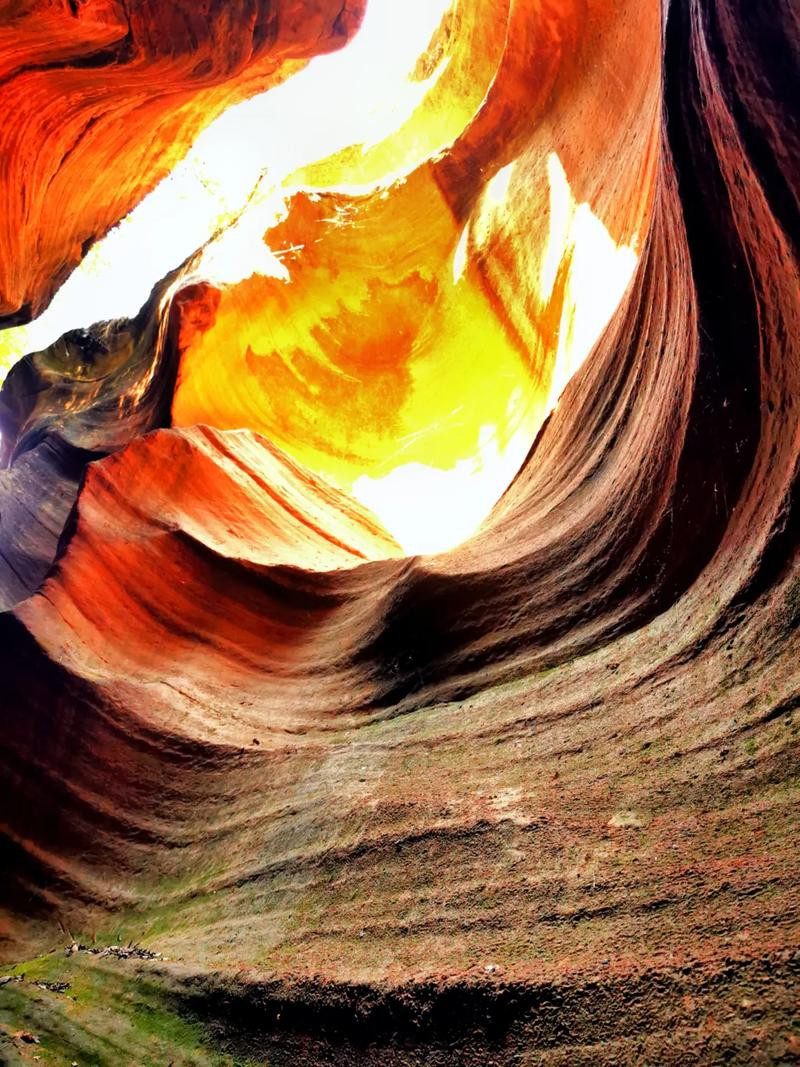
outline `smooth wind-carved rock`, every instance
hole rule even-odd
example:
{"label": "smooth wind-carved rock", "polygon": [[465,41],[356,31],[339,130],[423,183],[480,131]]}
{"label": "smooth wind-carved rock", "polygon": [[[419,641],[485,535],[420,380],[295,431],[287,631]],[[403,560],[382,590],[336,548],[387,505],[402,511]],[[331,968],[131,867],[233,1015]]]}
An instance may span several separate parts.
{"label": "smooth wind-carved rock", "polygon": [[[787,0],[749,6],[718,0],[463,3],[448,12],[414,75],[431,93],[389,138],[341,150],[286,176],[283,213],[242,215],[286,271],[240,270],[233,280],[203,278],[198,256],[158,284],[137,318],[98,324],[18,363],[0,397],[5,468],[0,474],[1,947],[11,981],[0,987],[0,1059],[22,1063],[29,1031],[54,1063],[487,1064],[791,1063],[797,1052],[800,717],[798,518],[800,418],[796,72],[797,27]],[[13,65],[0,94],[42,94],[27,125],[5,130],[0,286],[8,318],[42,306],[89,236],[99,236],[139,198],[209,115],[354,32],[349,5],[168,5],[3,5],[0,53]],[[439,555],[407,555],[357,494],[358,477],[385,478],[397,454],[421,465],[438,448],[443,471],[487,455],[481,409],[499,426],[517,395],[527,399],[528,457],[474,535]],[[617,299],[605,314],[586,311],[619,277]],[[102,955],[93,949],[132,943],[148,951]],[[580,257],[593,240],[603,267]]]}

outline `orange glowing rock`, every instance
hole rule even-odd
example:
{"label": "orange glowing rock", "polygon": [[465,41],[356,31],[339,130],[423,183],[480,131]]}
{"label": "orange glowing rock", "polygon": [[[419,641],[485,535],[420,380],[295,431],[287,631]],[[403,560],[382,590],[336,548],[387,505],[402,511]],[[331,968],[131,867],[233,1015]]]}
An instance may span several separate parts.
{"label": "orange glowing rock", "polygon": [[537,424],[525,409],[531,387],[527,359],[508,336],[476,278],[453,279],[453,260],[459,236],[451,216],[428,172],[420,171],[386,195],[356,199],[335,194],[294,196],[287,220],[268,235],[292,280],[255,275],[222,292],[213,327],[197,336],[183,353],[173,407],[174,422],[182,426],[205,421],[224,428],[247,426],[260,432],[347,490],[362,476],[383,477],[399,466],[413,463],[446,469],[479,454],[481,432],[487,426],[501,446],[523,425],[528,448]]}
{"label": "orange glowing rock", "polygon": [[[518,3],[502,26],[506,50],[494,52],[496,24],[489,20],[486,50],[474,48],[475,23],[458,17],[469,5],[455,5],[429,47],[423,72],[444,70],[404,123],[377,143],[308,163],[285,178],[286,208],[279,207],[265,234],[261,205],[246,209],[238,224],[235,280],[223,288],[215,321],[183,350],[172,413],[177,426],[205,422],[225,428],[253,428],[371,507],[409,552],[445,550],[473,533],[513,478],[544,419],[612,316],[633,274],[652,199],[656,164],[658,19],[629,5],[612,16],[600,5],[583,12],[556,9],[545,19]],[[557,89],[580,56],[580,41],[602,23],[608,35],[637,32],[643,45],[627,73],[625,92],[608,89],[598,120],[617,130],[652,97],[652,123],[647,134],[626,144],[624,183],[631,194],[609,202],[612,236],[590,202],[578,202],[559,152],[577,169],[578,186],[604,204],[592,172],[621,165],[618,139],[597,142],[589,131],[558,128],[565,102]],[[484,93],[465,100],[464,86],[471,63]],[[201,263],[213,266],[221,260],[212,242]],[[552,45],[567,33],[574,47],[567,53]],[[503,138],[486,133],[500,121]],[[592,61],[602,67],[602,49]]]}
{"label": "orange glowing rock", "polygon": [[311,56],[340,47],[357,28],[363,1],[259,0],[252,5],[241,0],[223,4],[213,17],[191,0],[165,5],[155,0],[66,0],[58,3],[28,2],[4,4],[0,13],[0,107],[6,119],[0,127],[0,157],[3,161],[3,209],[0,213],[0,322],[24,321],[39,313],[84,253],[178,162],[200,130],[230,104],[282,80],[302,67]]}
{"label": "orange glowing rock", "polygon": [[[236,737],[260,727],[265,738],[272,729],[262,715],[268,704],[275,708],[275,731],[313,721],[315,686],[305,682],[303,698],[289,694],[314,660],[324,690],[324,660],[336,665],[369,625],[369,614],[359,622],[346,597],[333,595],[327,604],[309,592],[307,611],[281,610],[282,571],[339,573],[371,560],[400,558],[403,552],[364,508],[293,462],[268,442],[246,431],[227,432],[197,427],[184,430],[165,430],[140,438],[120,453],[90,467],[81,495],[69,554],[42,592],[18,609],[39,641],[64,663],[117,693],[124,689],[146,703],[152,696],[163,713],[169,705],[172,728],[191,728],[199,707],[229,705],[231,690],[236,690],[235,704],[259,709],[255,721],[250,712],[237,712],[220,734]],[[199,633],[224,650],[218,671],[199,661],[194,672],[192,646]],[[316,625],[332,626],[338,612],[347,624],[320,644],[307,638]],[[228,576],[218,584],[211,571],[224,559]],[[233,672],[221,661],[231,654],[240,666]],[[245,610],[237,597],[250,586]],[[266,676],[253,675],[254,664],[261,663]]]}

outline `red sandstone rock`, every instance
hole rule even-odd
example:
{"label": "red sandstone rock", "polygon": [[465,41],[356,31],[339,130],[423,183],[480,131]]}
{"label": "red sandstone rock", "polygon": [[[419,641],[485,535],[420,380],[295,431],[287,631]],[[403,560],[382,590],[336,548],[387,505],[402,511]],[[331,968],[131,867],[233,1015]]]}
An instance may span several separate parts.
{"label": "red sandstone rock", "polygon": [[12,4],[0,10],[0,108],[5,117],[0,134],[0,156],[3,161],[3,210],[0,216],[0,319],[10,323],[37,315],[88,248],[125,214],[178,162],[198,132],[228,105],[282,80],[313,56],[342,46],[357,28],[362,1],[240,0],[223,4],[183,2],[164,4],[157,0],[61,0]]}
{"label": "red sandstone rock", "polygon": [[[800,706],[797,476],[800,468],[797,141],[787,72],[797,41],[788,3],[743,10],[725,0],[673,0],[665,19],[663,87],[637,63],[647,4],[629,5],[630,21],[609,22],[614,4],[541,4],[539,22],[513,21],[514,34],[533,33],[545,53],[536,73],[546,151],[556,129],[574,152],[570,173],[612,231],[633,217],[650,219],[633,285],[603,336],[543,427],[528,462],[477,537],[438,558],[398,560],[368,516],[253,434],[197,428],[152,432],[90,466],[55,569],[40,589],[0,619],[4,748],[0,752],[7,959],[70,942],[58,926],[143,942],[170,961],[141,965],[169,1003],[200,1015],[225,1050],[290,1063],[783,1063],[796,1052],[792,1025],[798,973],[798,717]],[[436,166],[436,181],[459,219],[474,206],[463,164],[489,142],[528,136],[522,118],[508,123],[502,95],[533,75],[511,50],[476,122]],[[209,329],[226,298],[202,287],[185,294],[175,320],[155,301],[148,321],[167,323],[154,350],[165,367]],[[484,271],[498,304],[519,313],[521,246],[502,248]],[[115,425],[116,408],[93,392],[77,423],[62,417],[67,440]],[[658,134],[657,180],[649,190],[623,164],[646,159]],[[87,1051],[108,1019],[90,1013],[80,1024]],[[159,55],[160,7],[140,16],[158,30],[144,55]],[[135,393],[143,373],[133,361],[122,397]],[[592,56],[605,46],[616,63],[593,70]],[[601,89],[631,75],[637,93]],[[48,427],[57,390],[41,398]],[[42,359],[25,372],[40,383]],[[30,264],[49,280],[53,264]]]}

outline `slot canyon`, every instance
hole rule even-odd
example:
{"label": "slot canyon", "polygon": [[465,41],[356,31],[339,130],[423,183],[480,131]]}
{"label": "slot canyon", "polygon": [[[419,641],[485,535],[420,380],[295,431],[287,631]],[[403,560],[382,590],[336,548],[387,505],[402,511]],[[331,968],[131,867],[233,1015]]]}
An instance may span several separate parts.
{"label": "slot canyon", "polygon": [[800,364],[798,14],[789,0],[0,0],[0,927],[0,1064],[251,1067],[789,1064],[800,1061]]}

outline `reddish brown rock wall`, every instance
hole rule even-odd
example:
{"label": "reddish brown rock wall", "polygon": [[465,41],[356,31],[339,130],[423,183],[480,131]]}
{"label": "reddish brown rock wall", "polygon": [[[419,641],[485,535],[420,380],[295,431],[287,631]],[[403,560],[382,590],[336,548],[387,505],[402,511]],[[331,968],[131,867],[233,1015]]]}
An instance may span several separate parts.
{"label": "reddish brown rock wall", "polygon": [[253,0],[230,3],[118,2],[114,0],[62,0],[6,5],[0,13],[0,106],[5,117],[0,135],[4,208],[0,221],[0,320],[8,324],[37,316],[89,246],[126,214],[181,158],[198,132],[228,105],[287,77],[312,56],[341,46],[357,27],[361,3]]}
{"label": "reddish brown rock wall", "polygon": [[[797,802],[800,724],[798,502],[800,361],[797,254],[797,130],[789,78],[797,43],[789,5],[776,2],[743,12],[725,0],[674,0],[666,17],[660,150],[652,216],[633,286],[593,353],[544,426],[526,465],[478,537],[440,558],[379,560],[333,572],[247,555],[252,524],[285,511],[289,496],[249,483],[247,448],[221,431],[161,430],[90,468],[57,565],[40,590],[0,619],[4,679],[2,789],[6,956],[63,943],[61,929],[143,940],[171,959],[141,966],[185,1011],[197,1012],[226,1049],[280,1063],[578,1063],[789,1062],[797,1053]],[[610,203],[625,185],[611,165],[586,177]],[[115,425],[108,407],[90,405],[89,427]],[[642,125],[619,136],[647,139],[654,113],[646,107]],[[158,357],[169,364],[178,344],[173,325]],[[73,427],[75,445],[86,445],[86,413]],[[166,498],[154,508],[147,477]],[[276,524],[298,546],[287,518]]]}

